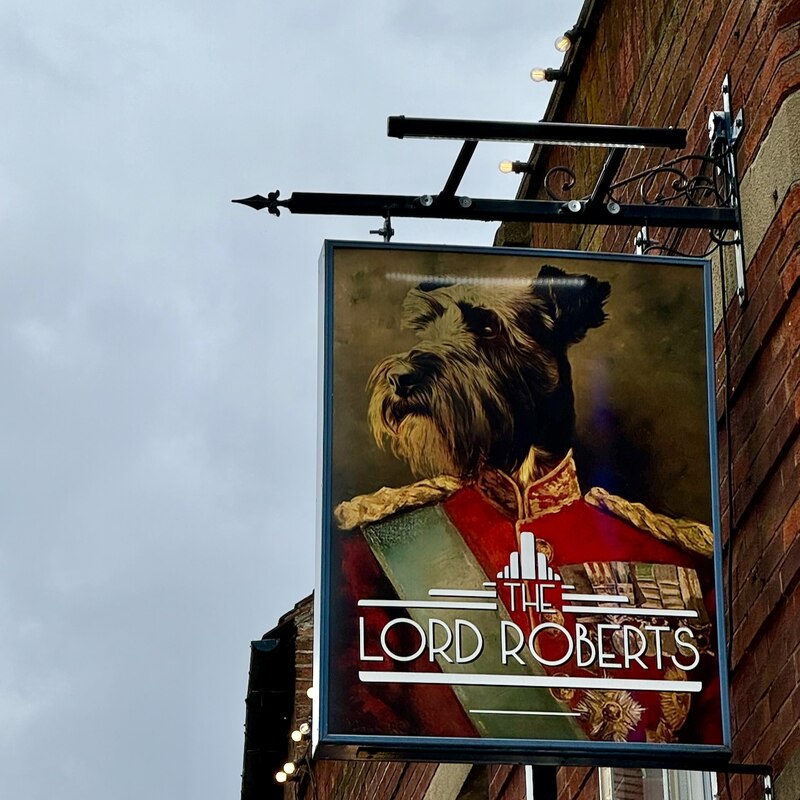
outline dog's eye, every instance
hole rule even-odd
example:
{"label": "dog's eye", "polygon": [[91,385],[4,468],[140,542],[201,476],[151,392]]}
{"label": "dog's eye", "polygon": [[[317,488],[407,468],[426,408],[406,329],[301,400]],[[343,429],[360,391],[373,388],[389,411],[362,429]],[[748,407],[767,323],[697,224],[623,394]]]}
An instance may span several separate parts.
{"label": "dog's eye", "polygon": [[500,333],[501,325],[499,318],[494,312],[488,309],[475,307],[462,304],[461,309],[467,327],[470,332],[482,339],[490,339],[495,337]]}
{"label": "dog's eye", "polygon": [[496,322],[496,319],[488,322],[483,326],[479,332],[482,338],[491,338],[496,337],[499,332]]}

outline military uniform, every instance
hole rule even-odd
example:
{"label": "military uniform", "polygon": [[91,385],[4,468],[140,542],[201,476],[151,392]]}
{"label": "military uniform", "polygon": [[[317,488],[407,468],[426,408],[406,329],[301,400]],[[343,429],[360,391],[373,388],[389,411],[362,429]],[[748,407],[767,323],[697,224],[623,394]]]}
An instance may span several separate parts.
{"label": "military uniform", "polygon": [[[571,453],[554,470],[524,488],[500,471],[488,470],[469,483],[445,476],[356,498],[336,508],[340,531],[336,549],[343,578],[336,599],[333,649],[337,656],[332,687],[347,697],[346,710],[331,730],[409,735],[564,738],[617,742],[673,742],[719,744],[722,740],[716,642],[711,530],[689,520],[672,520],[596,488],[582,495]],[[345,621],[360,616],[369,631],[381,631],[399,612],[393,607],[358,607],[363,598],[419,598],[432,587],[425,574],[451,576],[446,587],[483,585],[497,594],[498,621],[528,641],[533,632],[535,653],[509,658],[503,669],[540,675],[539,686],[554,676],[574,679],[571,686],[518,690],[429,684],[427,673],[468,671],[471,667],[441,656],[396,663],[365,647]],[[557,585],[558,603],[541,605],[520,602],[520,554],[535,541],[538,577]],[[397,685],[387,681],[377,691],[361,677],[365,671],[418,671],[420,682]],[[395,653],[413,652],[418,644],[414,631],[398,624],[386,640]],[[563,656],[576,642],[597,657],[581,666]],[[415,611],[419,627],[435,637],[438,629],[427,611]],[[643,689],[607,689],[608,679],[621,676]],[[670,691],[653,690],[651,681],[669,681]],[[697,688],[687,693],[676,688],[690,679]],[[523,708],[533,717],[513,716]],[[485,709],[490,701],[503,708]]]}

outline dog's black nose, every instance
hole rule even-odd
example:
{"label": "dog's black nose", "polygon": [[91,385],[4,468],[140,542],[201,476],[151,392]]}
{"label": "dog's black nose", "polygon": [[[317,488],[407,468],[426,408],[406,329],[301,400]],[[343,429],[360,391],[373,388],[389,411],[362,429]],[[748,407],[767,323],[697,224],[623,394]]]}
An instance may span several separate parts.
{"label": "dog's black nose", "polygon": [[419,378],[416,372],[412,368],[402,365],[394,366],[387,374],[386,379],[393,392],[400,397],[407,397],[418,383]]}

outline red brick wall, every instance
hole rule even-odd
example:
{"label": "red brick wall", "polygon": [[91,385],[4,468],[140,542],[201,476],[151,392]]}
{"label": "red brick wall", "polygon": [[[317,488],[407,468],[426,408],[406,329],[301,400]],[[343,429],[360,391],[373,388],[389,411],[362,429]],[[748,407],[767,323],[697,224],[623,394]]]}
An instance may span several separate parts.
{"label": "red brick wall", "polygon": [[[314,768],[316,795],[312,791],[308,796],[320,800],[371,800],[379,798],[402,798],[402,800],[422,800],[438,765],[395,762],[350,762],[320,761]],[[310,782],[305,785],[311,788]]]}
{"label": "red brick wall", "polygon": [[[309,596],[298,603],[293,611],[281,620],[282,623],[288,617],[293,617],[295,629],[295,642],[296,666],[294,696],[294,716],[290,722],[289,731],[295,730],[302,722],[311,722],[312,702],[308,695],[308,690],[312,686],[313,654],[313,596]],[[298,743],[290,742],[289,750],[291,760],[299,761],[307,750],[309,739]]]}

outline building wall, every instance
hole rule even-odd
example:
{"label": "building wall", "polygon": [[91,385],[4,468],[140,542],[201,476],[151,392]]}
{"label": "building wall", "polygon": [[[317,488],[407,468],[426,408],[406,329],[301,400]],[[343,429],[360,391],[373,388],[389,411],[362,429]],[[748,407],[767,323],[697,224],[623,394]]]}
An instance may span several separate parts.
{"label": "building wall", "polygon": [[[727,559],[732,554],[732,719],[734,762],[770,764],[777,774],[776,789],[780,800],[800,799],[800,441],[800,353],[798,284],[800,248],[800,0],[587,0],[580,17],[591,28],[566,58],[569,80],[555,87],[546,120],[684,127],[690,132],[687,152],[702,153],[708,148],[707,116],[722,107],[721,88],[726,72],[731,76],[733,110],[744,107],[745,123],[738,154],[747,263],[747,304],[742,308],[734,297],[732,250],[712,256],[718,270],[724,266],[726,280],[717,279],[715,348],[723,534]],[[352,762],[319,762],[302,781],[286,785],[287,797],[418,800],[518,800],[526,795],[522,767]],[[499,228],[496,244],[633,253],[635,229],[515,224]],[[518,196],[545,198],[544,176],[552,167],[567,166],[577,175],[571,197],[589,194],[605,154],[600,148],[544,148],[531,154],[535,172],[524,180]],[[311,715],[305,691],[311,680],[311,602],[297,609],[297,674],[295,724]],[[596,769],[561,768],[557,777],[562,800],[593,800],[599,797]],[[650,229],[651,239],[686,253],[703,254],[711,242],[706,231],[676,232]],[[721,792],[734,800],[760,796],[760,783],[748,776],[720,777]],[[620,172],[621,178],[673,157],[677,153],[629,151]],[[564,194],[564,173],[557,173],[556,189]],[[294,749],[295,758],[303,757],[304,743]]]}

